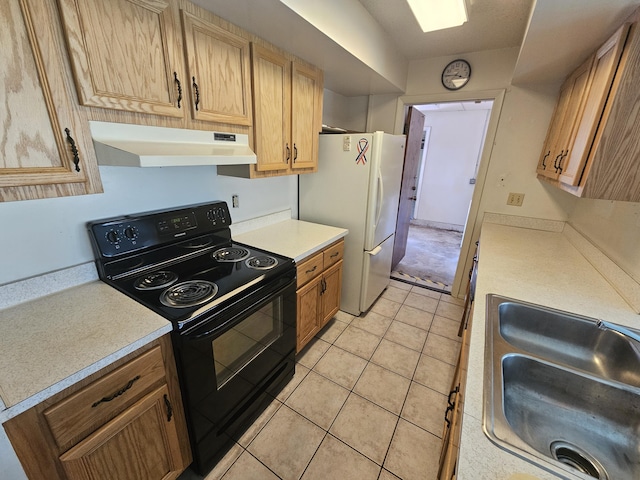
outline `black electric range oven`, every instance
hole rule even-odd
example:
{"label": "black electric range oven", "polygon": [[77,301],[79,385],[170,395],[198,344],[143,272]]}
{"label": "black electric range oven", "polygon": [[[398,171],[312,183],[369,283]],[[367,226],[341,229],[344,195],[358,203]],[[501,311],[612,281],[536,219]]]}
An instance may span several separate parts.
{"label": "black electric range oven", "polygon": [[94,248],[99,275],[102,280],[171,321],[173,325],[172,337],[194,459],[193,469],[204,476],[227,451],[232,439],[237,439],[294,374],[296,335],[296,267],[291,259],[231,241],[231,219],[226,202],[214,202],[173,209],[118,217],[89,223],[88,227]]}

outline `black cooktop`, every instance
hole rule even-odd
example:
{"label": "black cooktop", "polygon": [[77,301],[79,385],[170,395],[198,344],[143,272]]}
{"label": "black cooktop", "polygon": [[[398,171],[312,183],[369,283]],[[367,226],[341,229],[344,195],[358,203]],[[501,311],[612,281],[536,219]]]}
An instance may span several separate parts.
{"label": "black cooktop", "polygon": [[97,259],[99,275],[102,280],[173,322],[177,327],[205,316],[209,317],[224,309],[239,298],[249,294],[282,275],[295,279],[295,263],[289,258],[232,241],[229,226],[231,221],[226,202],[215,202],[168,210],[102,220],[88,225]]}

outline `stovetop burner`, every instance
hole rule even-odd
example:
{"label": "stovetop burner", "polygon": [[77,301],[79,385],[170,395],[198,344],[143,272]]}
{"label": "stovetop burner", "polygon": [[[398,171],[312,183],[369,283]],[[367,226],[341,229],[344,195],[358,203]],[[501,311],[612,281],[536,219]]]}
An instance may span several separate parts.
{"label": "stovetop burner", "polygon": [[139,278],[135,281],[134,286],[137,290],[154,290],[168,287],[178,280],[178,275],[171,271],[162,270],[164,271],[159,271],[148,274]]}
{"label": "stovetop burner", "polygon": [[277,259],[271,256],[265,255],[257,255],[259,256],[254,256],[246,260],[245,264],[250,268],[258,270],[268,270],[275,267],[278,263]]}
{"label": "stovetop burner", "polygon": [[212,299],[218,293],[218,286],[214,283],[208,281],[198,280],[190,280],[174,285],[163,292],[160,297],[161,304],[169,307],[184,308],[195,306],[206,302]]}
{"label": "stovetop burner", "polygon": [[214,259],[220,262],[238,262],[243,260],[247,258],[250,254],[249,250],[245,248],[241,247],[226,247],[215,251],[212,255]]}

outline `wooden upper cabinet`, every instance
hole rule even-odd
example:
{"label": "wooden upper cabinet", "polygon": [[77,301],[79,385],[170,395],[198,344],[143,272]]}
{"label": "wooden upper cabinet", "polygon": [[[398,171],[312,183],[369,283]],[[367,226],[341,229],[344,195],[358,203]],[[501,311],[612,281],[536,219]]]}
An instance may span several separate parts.
{"label": "wooden upper cabinet", "polygon": [[[540,162],[538,166],[539,178],[549,182],[561,189],[580,197],[611,200],[640,202],[640,89],[637,85],[637,80],[640,76],[640,9],[638,9],[593,56],[588,78],[579,109],[567,113],[562,121],[559,136],[569,121],[573,123],[569,146],[560,158],[558,178],[550,178],[540,171]],[[554,115],[549,133],[558,122]],[[569,78],[575,78],[583,65]]]}
{"label": "wooden upper cabinet", "polygon": [[293,62],[292,71],[292,110],[291,114],[292,130],[291,137],[293,144],[293,157],[291,165],[293,170],[313,168],[317,168],[319,134],[322,128],[322,111],[321,96],[317,93],[322,91],[322,71]]}
{"label": "wooden upper cabinet", "polygon": [[591,145],[596,135],[597,128],[603,113],[605,105],[620,59],[628,33],[629,25],[625,24],[596,52],[591,71],[591,80],[585,95],[584,107],[581,113],[572,149],[560,176],[560,181],[573,186],[578,185],[589,155]]}
{"label": "wooden upper cabinet", "polygon": [[177,5],[171,0],[58,0],[80,102],[81,105],[184,118],[184,106],[185,80],[183,72]]}
{"label": "wooden upper cabinet", "polygon": [[182,18],[188,69],[188,82],[191,93],[191,111],[194,119],[251,126],[252,121],[250,67],[250,55],[249,40],[245,39],[182,10]]}
{"label": "wooden upper cabinet", "polygon": [[280,171],[280,174],[301,173],[317,170],[318,136],[321,129],[323,76],[321,70],[292,60],[284,55],[252,42],[252,52],[255,146],[258,162],[255,168],[259,172],[267,172]]}
{"label": "wooden upper cabinet", "polygon": [[566,82],[561,86],[559,97],[556,104],[543,149],[537,168],[537,173],[546,177],[557,178],[557,172],[553,165],[554,160],[560,155],[560,151],[557,147],[558,140],[560,132],[566,113],[572,89],[571,83]]}
{"label": "wooden upper cabinet", "polygon": [[0,43],[3,47],[0,51],[0,96],[3,107],[0,111],[0,201],[20,200],[102,192],[98,170],[85,117],[73,107],[71,86],[66,80],[62,56],[51,22],[48,5],[26,0],[1,1],[0,10]]}
{"label": "wooden upper cabinet", "polygon": [[538,173],[550,178],[557,179],[562,171],[562,164],[569,152],[573,143],[575,129],[583,103],[585,93],[588,83],[593,58],[591,57],[578,68],[562,85],[559,98],[549,130],[541,158],[538,167]]}
{"label": "wooden upper cabinet", "polygon": [[287,170],[292,154],[292,146],[290,142],[291,118],[291,62],[285,56],[258,44],[252,43],[251,48],[253,75],[254,123],[255,148],[257,157],[256,171]]}

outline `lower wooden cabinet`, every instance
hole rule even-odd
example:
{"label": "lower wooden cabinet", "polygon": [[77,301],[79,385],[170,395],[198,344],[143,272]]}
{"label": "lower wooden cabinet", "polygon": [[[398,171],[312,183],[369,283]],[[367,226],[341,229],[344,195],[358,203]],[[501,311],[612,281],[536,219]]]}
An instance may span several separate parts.
{"label": "lower wooden cabinet", "polygon": [[455,478],[455,474],[461,435],[466,378],[470,340],[470,327],[472,319],[472,302],[463,315],[462,323],[463,327],[462,342],[458,359],[448,399],[448,403],[444,418],[443,440],[437,480],[450,480]]}
{"label": "lower wooden cabinet", "polygon": [[328,321],[338,312],[340,305],[340,296],[342,284],[342,259],[344,248],[344,241],[340,240],[326,248],[322,251],[298,263],[297,318],[297,353],[301,350]]}
{"label": "lower wooden cabinet", "polygon": [[8,436],[29,478],[84,480],[126,479],[165,480],[177,478],[191,462],[191,453],[170,339],[168,335],[154,342],[141,353],[137,352],[27,411],[4,424]]}

